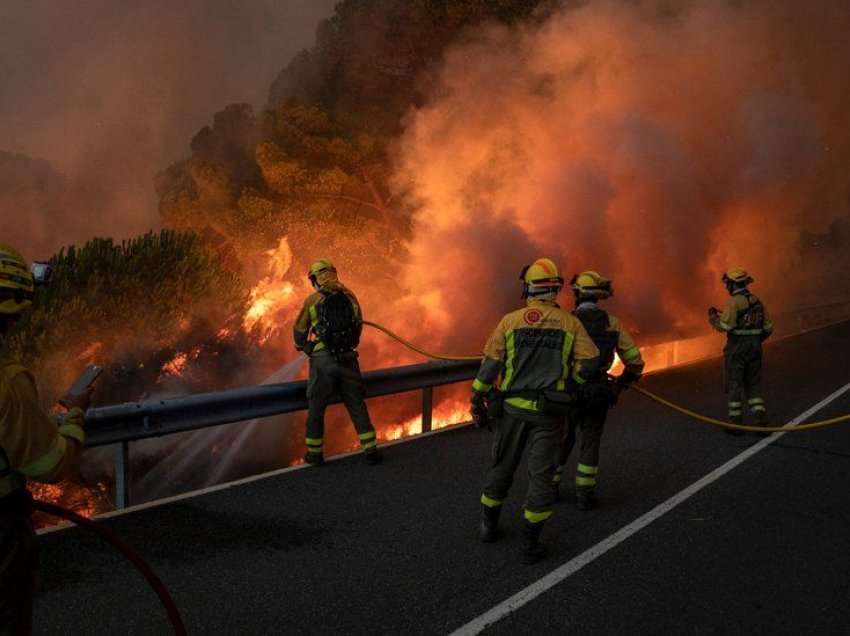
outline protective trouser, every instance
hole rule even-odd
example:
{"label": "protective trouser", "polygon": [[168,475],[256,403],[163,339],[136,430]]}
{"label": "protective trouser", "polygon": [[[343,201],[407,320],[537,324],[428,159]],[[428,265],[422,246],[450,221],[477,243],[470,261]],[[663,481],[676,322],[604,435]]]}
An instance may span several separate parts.
{"label": "protective trouser", "polygon": [[29,510],[29,496],[25,490],[0,498],[0,636],[12,636],[27,635],[31,633],[33,601],[37,563],[36,538]]}
{"label": "protective trouser", "polygon": [[599,405],[586,408],[576,408],[567,418],[564,437],[557,454],[557,465],[553,483],[556,487],[560,485],[567,460],[575,445],[577,434],[580,434],[580,453],[578,459],[575,481],[577,492],[582,491],[591,493],[595,490],[599,466],[600,445],[605,422],[607,418],[608,406]]}
{"label": "protective trouser", "polygon": [[742,421],[745,399],[750,411],[758,420],[762,421],[766,419],[766,407],[761,391],[762,350],[761,336],[742,336],[730,335],[724,350],[729,419],[733,421]]}
{"label": "protective trouser", "polygon": [[481,501],[483,505],[492,508],[500,507],[506,498],[524,451],[528,446],[528,461],[529,483],[524,512],[525,519],[532,524],[542,523],[551,516],[554,497],[551,484],[555,468],[555,455],[563,434],[563,418],[545,418],[538,415],[528,419],[511,413],[504,413],[496,423],[492,452],[492,463],[487,475]]}
{"label": "protective trouser", "polygon": [[363,450],[368,453],[377,451],[376,434],[365,403],[365,395],[362,377],[356,351],[336,357],[326,352],[317,352],[310,357],[310,374],[307,393],[309,407],[306,428],[306,443],[308,452],[312,454],[321,454],[323,449],[325,411],[333,395],[338,392],[352,420]]}

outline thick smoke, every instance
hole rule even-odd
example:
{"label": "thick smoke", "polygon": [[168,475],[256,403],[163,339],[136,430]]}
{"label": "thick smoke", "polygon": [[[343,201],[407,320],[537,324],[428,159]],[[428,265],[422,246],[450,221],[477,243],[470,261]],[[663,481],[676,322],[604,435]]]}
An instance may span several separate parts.
{"label": "thick smoke", "polygon": [[100,234],[121,238],[141,233],[159,225],[152,179],[162,166],[185,151],[186,131],[198,129],[225,102],[265,102],[266,88],[283,61],[311,42],[317,23],[332,10],[334,0],[303,0],[283,3],[270,0],[189,0],[185,2],[86,0],[71,2],[37,1],[0,3],[0,151],[47,159],[55,172],[46,191],[31,186],[47,168],[35,163],[28,172],[19,161],[14,170],[24,170],[20,201],[7,188],[11,159],[1,159],[0,236],[35,256],[46,257],[59,246]]}
{"label": "thick smoke", "polygon": [[850,198],[850,96],[845,75],[850,61],[850,5],[826,0],[804,4],[790,1],[717,2],[713,1],[616,2],[601,0],[558,12],[542,24],[519,29],[489,28],[447,52],[440,88],[425,107],[411,112],[399,151],[398,185],[419,209],[406,282],[432,323],[445,318],[452,342],[461,344],[517,302],[505,300],[505,275],[513,286],[520,265],[534,255],[553,256],[567,272],[594,268],[616,279],[617,305],[648,336],[674,333],[704,322],[705,306],[723,301],[718,278],[725,268],[741,264],[754,272],[760,292],[777,308],[823,297],[824,287],[810,284],[819,274],[801,260],[801,235],[822,232],[835,220],[847,215]]}

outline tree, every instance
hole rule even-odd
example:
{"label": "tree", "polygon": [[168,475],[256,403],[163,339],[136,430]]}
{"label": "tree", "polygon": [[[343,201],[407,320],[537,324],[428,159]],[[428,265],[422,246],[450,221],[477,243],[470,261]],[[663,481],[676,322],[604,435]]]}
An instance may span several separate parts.
{"label": "tree", "polygon": [[213,343],[222,348],[222,330],[240,322],[247,298],[239,277],[224,268],[217,254],[197,235],[172,231],[150,234],[117,244],[110,239],[95,239],[82,246],[65,248],[50,260],[56,274],[50,286],[38,290],[34,305],[8,344],[20,360],[33,369],[40,381],[46,401],[51,402],[64,391],[87,364],[94,362],[106,366],[106,373],[99,387],[98,400],[108,402],[136,398],[156,388],[163,378],[163,365],[181,351],[203,363],[202,351]]}

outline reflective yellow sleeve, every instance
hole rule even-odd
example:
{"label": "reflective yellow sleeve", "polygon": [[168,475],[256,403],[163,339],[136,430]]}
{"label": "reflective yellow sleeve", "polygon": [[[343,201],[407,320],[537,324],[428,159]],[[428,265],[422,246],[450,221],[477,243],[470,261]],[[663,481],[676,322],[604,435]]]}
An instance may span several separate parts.
{"label": "reflective yellow sleeve", "polygon": [[766,306],[762,302],[762,306],[764,314],[764,323],[763,327],[765,334],[770,334],[773,332],[774,326],[771,320]]}
{"label": "reflective yellow sleeve", "polygon": [[737,323],[738,317],[738,308],[736,300],[737,296],[731,296],[728,301],[725,309],[719,317],[711,321],[712,326],[717,330],[724,333],[732,330]]}
{"label": "reflective yellow sleeve", "polygon": [[315,293],[306,299],[297,317],[293,327],[293,336],[296,350],[300,351],[303,350],[307,343],[311,326],[311,311],[315,306]]}
{"label": "reflective yellow sleeve", "polygon": [[75,459],[82,449],[84,439],[82,411],[74,409],[69,412],[62,427],[58,428],[53,420],[41,410],[34,382],[29,374],[22,373],[2,383],[0,387],[0,401],[3,405],[0,414],[2,422],[2,445],[7,455],[12,469],[36,481],[51,483],[60,480],[70,473]]}
{"label": "reflective yellow sleeve", "polygon": [[611,327],[616,330],[618,334],[617,352],[624,365],[632,372],[637,373],[641,373],[645,365],[639,349],[631,336],[625,328],[615,318],[611,317]]}
{"label": "reflective yellow sleeve", "polygon": [[500,361],[504,360],[506,349],[506,337],[505,320],[503,319],[497,326],[487,341],[484,348],[484,355],[488,358]]}

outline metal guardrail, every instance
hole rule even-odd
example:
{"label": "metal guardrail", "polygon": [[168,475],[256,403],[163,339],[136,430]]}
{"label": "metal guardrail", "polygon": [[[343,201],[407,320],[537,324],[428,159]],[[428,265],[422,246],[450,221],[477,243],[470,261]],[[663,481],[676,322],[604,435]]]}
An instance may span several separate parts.
{"label": "metal guardrail", "polygon": [[[132,441],[168,435],[214,426],[306,410],[308,406],[306,395],[307,381],[296,382],[256,386],[173,398],[128,403],[90,409],[86,415],[86,448],[117,444],[115,456],[115,506],[119,509],[129,506],[129,446]],[[371,398],[417,390],[422,390],[422,433],[431,430],[434,387],[472,380],[479,366],[478,362],[434,362],[365,372],[363,376],[367,398]],[[340,403],[340,398],[336,395],[331,403]]]}

